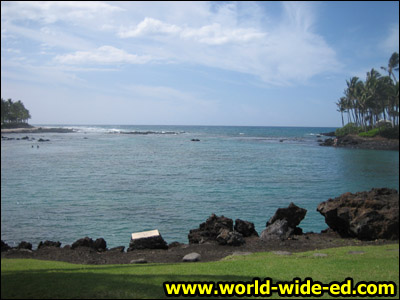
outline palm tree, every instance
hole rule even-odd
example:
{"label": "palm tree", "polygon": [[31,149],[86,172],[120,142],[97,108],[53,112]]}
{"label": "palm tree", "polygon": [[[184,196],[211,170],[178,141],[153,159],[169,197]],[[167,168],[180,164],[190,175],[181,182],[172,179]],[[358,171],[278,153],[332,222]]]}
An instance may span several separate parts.
{"label": "palm tree", "polygon": [[380,67],[384,70],[388,72],[388,76],[382,76],[379,72],[374,69],[367,73],[366,80],[362,81],[357,77],[352,77],[346,81],[347,87],[344,91],[344,96],[336,104],[338,108],[337,111],[341,113],[342,119],[342,125],[344,124],[343,115],[345,111],[348,115],[348,123],[353,121],[357,127],[361,127],[366,130],[370,127],[374,128],[380,119],[391,121],[392,125],[399,126],[399,83],[394,73],[399,70],[399,55],[395,52],[391,56],[387,67]]}
{"label": "palm tree", "polygon": [[394,52],[391,56],[389,60],[388,65],[387,67],[383,67],[383,66],[380,68],[388,72],[389,76],[389,77],[393,77],[395,83],[397,83],[397,80],[394,74],[393,70],[398,71],[399,71],[399,54],[396,52]]}
{"label": "palm tree", "polygon": [[339,101],[335,103],[338,107],[337,111],[341,113],[342,125],[343,128],[344,124],[343,112],[346,112],[346,99],[345,97],[341,97]]}
{"label": "palm tree", "polygon": [[25,107],[21,100],[16,101],[18,102],[13,102],[11,98],[6,101],[3,99],[1,99],[1,121],[2,125],[5,123],[16,123],[27,122],[27,120],[31,118],[31,116],[29,112]]}
{"label": "palm tree", "polygon": [[379,83],[379,79],[381,76],[379,72],[377,72],[373,67],[370,72],[367,72],[367,76],[365,84],[366,100],[367,110],[368,108],[369,114],[369,125],[373,127],[374,127],[375,123],[379,120],[378,116],[380,112],[380,108],[379,107],[380,103],[378,102],[379,96],[378,88]]}
{"label": "palm tree", "polygon": [[351,120],[351,115],[353,116],[353,120],[357,125],[359,123],[358,119],[357,94],[357,87],[359,82],[360,82],[358,77],[354,76],[348,81],[346,80],[347,85],[347,89],[345,91],[346,98],[348,105],[347,104],[348,112]]}

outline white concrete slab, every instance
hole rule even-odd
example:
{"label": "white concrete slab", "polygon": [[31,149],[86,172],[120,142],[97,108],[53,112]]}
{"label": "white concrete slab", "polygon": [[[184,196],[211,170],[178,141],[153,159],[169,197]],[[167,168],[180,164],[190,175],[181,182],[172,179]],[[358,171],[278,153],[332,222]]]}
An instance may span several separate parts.
{"label": "white concrete slab", "polygon": [[147,231],[143,232],[133,233],[131,235],[131,239],[133,240],[137,239],[153,237],[158,236],[160,236],[160,234],[158,230],[157,229],[155,230]]}

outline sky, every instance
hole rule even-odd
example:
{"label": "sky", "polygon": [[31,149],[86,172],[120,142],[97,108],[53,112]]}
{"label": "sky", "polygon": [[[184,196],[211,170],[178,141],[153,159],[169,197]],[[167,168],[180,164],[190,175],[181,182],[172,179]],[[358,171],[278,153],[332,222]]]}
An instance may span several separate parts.
{"label": "sky", "polygon": [[364,80],[367,72],[373,68],[384,74],[380,67],[386,66],[392,53],[399,51],[399,1],[311,2],[216,2],[99,2],[1,1],[1,98],[6,99],[21,100],[32,115],[30,124],[50,124],[167,125],[306,126],[341,127],[341,117],[335,104],[342,95],[348,79],[356,75]]}

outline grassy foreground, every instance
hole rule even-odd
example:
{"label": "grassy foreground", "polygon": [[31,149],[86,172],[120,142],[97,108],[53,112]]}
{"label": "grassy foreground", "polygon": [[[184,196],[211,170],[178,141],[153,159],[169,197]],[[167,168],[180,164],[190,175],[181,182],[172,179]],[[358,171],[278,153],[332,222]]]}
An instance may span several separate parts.
{"label": "grassy foreground", "polygon": [[[284,256],[271,253],[257,253],[247,256],[230,256],[219,262],[166,264],[128,265],[78,265],[60,262],[34,260],[30,259],[1,259],[1,298],[156,298],[166,298],[162,285],[164,281],[248,281],[255,277],[263,278],[271,277],[274,281],[290,281],[295,277],[305,278],[310,277],[323,283],[334,281],[342,282],[346,277],[352,277],[355,282],[362,281],[395,281],[398,290],[399,284],[399,244],[380,246],[345,247],[298,253],[288,256]],[[329,256],[323,257],[313,256],[317,253],[324,253]],[[363,253],[350,254],[349,251],[362,251]],[[273,294],[269,299],[279,298],[278,294]],[[326,293],[323,298],[330,298]]]}

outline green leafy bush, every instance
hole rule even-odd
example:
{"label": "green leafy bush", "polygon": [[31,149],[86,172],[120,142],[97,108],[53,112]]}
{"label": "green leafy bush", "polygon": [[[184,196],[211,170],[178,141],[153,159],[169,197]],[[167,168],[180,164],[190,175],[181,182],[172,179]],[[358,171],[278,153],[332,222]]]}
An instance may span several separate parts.
{"label": "green leafy bush", "polygon": [[381,131],[379,135],[386,138],[393,139],[399,139],[399,126],[392,128],[386,128],[382,130]]}
{"label": "green leafy bush", "polygon": [[366,132],[363,132],[359,133],[359,136],[362,137],[374,137],[380,134],[380,131],[384,129],[376,128],[375,128]]}
{"label": "green leafy bush", "polygon": [[368,131],[359,133],[359,136],[362,137],[371,137],[380,136],[391,139],[399,139],[399,127],[392,128],[390,127],[378,127],[380,128],[375,128]]}
{"label": "green leafy bush", "polygon": [[348,134],[357,134],[361,132],[362,130],[362,128],[357,126],[353,123],[349,123],[344,126],[345,127],[339,128],[335,131],[335,135],[338,137],[340,137],[344,136]]}

